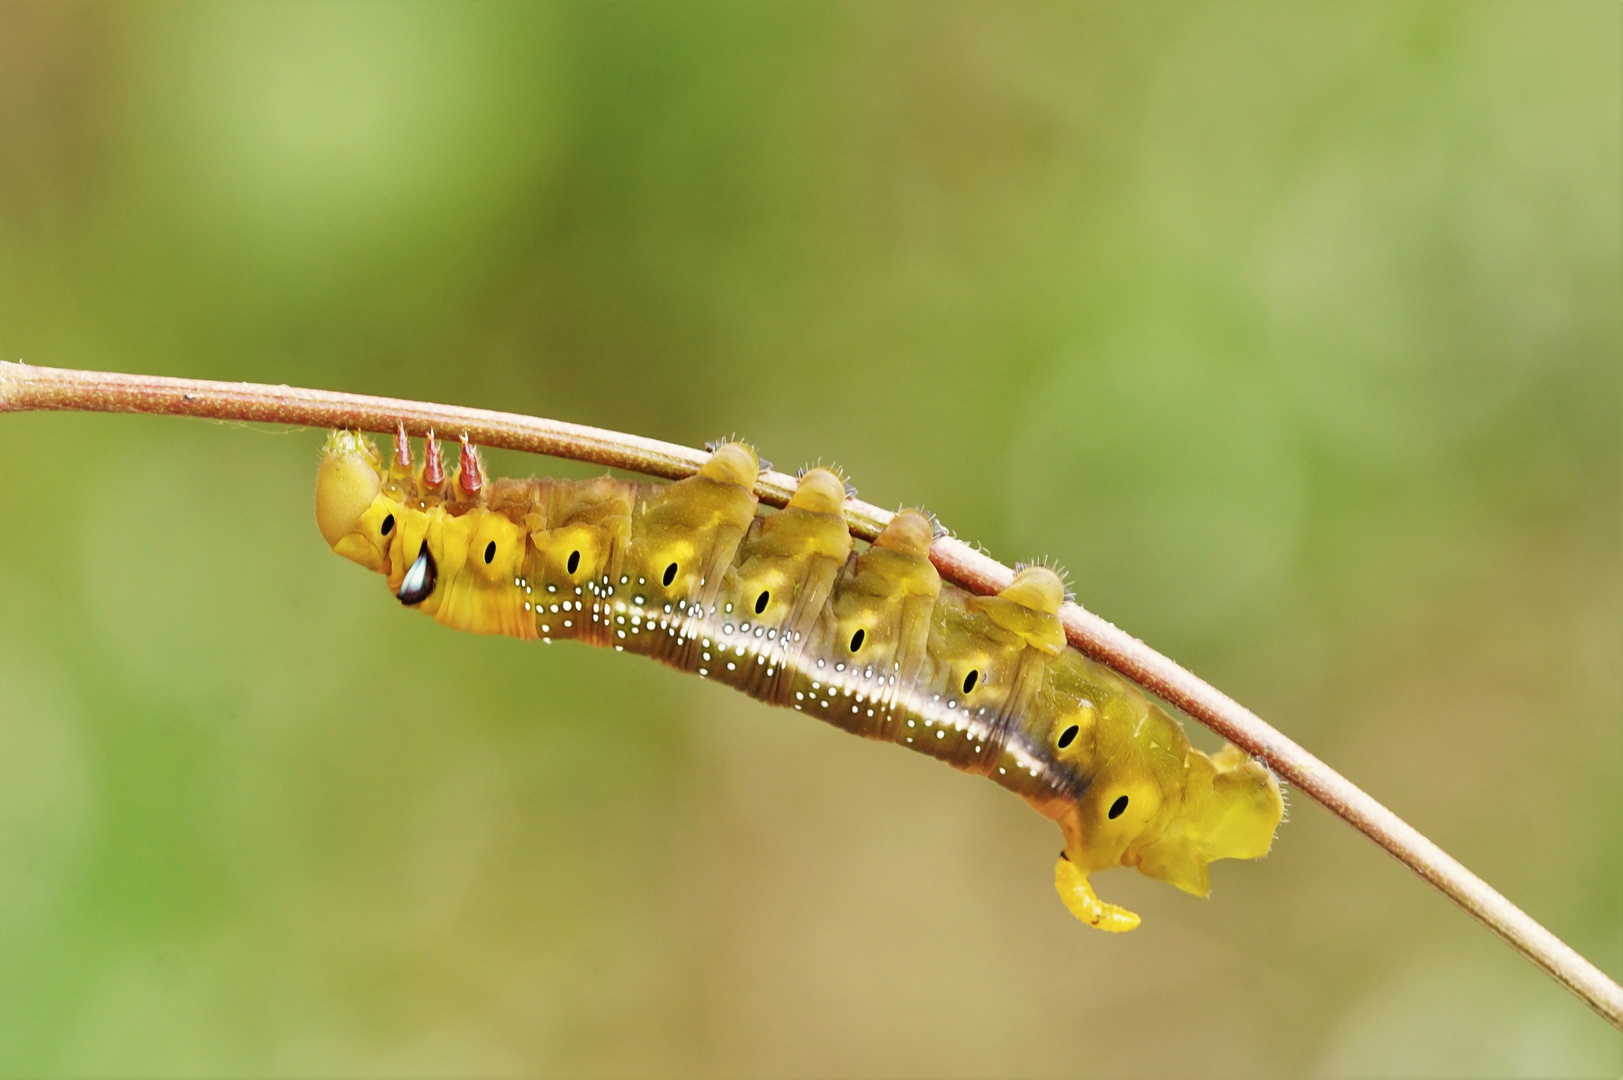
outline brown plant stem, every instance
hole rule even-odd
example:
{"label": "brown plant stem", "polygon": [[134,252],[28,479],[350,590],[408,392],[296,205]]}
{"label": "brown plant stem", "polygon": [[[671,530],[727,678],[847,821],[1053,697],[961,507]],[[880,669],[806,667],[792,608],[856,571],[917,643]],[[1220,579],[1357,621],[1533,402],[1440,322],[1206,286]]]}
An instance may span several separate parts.
{"label": "brown plant stem", "polygon": [[[409,434],[467,435],[473,443],[584,461],[674,480],[693,474],[708,456],[698,450],[617,432],[508,413],[291,387],[56,369],[0,362],[0,411],[59,410],[185,415],[205,418],[392,432],[401,421]],[[1061,613],[1071,644],[1167,700],[1262,761],[1445,894],[1615,1026],[1623,1031],[1623,988],[1420,833],[1351,782],[1238,703],[1114,625],[1076,605],[1067,604]],[[930,555],[943,577],[975,592],[993,592],[1010,583],[1014,571],[963,542],[949,537],[936,541]],[[889,511],[852,499],[845,508],[854,534],[871,541],[891,518]],[[772,471],[762,473],[756,489],[763,502],[782,507],[795,489],[795,477]]]}

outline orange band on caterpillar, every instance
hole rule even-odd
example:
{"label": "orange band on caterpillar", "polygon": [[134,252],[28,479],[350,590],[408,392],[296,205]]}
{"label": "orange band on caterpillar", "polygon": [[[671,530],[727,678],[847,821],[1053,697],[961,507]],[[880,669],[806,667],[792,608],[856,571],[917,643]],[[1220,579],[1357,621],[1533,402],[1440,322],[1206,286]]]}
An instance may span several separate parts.
{"label": "orange band on caterpillar", "polygon": [[1131,930],[1139,917],[1096,898],[1087,876],[1123,864],[1197,895],[1207,895],[1209,862],[1266,855],[1283,811],[1278,783],[1266,768],[1230,745],[1211,757],[1192,747],[1179,724],[1118,675],[1068,646],[1058,616],[1065,588],[1053,570],[1028,566],[997,597],[976,596],[942,582],[928,556],[934,525],[921,511],[901,511],[873,544],[859,552],[844,519],[845,482],[826,468],[808,470],[785,510],[761,514],[753,490],[760,464],[752,448],[737,441],[720,446],[695,476],[673,483],[492,479],[464,438],[455,477],[447,478],[431,435],[419,468],[402,431],[388,465],[368,438],[334,431],[318,471],[315,514],[322,536],[336,552],[385,576],[396,598],[456,630],[550,640],[573,640],[647,656],[870,738],[896,743],[993,780],[1059,823],[1065,841],[1055,885],[1072,913],[1103,930]]}

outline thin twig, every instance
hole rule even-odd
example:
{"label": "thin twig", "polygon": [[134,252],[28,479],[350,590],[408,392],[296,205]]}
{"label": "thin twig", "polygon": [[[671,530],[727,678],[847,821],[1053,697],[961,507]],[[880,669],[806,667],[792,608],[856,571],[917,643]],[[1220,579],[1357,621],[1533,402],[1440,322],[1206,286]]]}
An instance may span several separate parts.
{"label": "thin twig", "polygon": [[[388,433],[401,421],[410,434],[468,435],[474,443],[595,463],[668,479],[691,476],[708,456],[698,450],[617,432],[507,413],[290,387],[55,369],[0,362],[0,411],[61,410],[184,415],[216,419],[349,428]],[[1077,605],[1067,603],[1062,616],[1071,644],[1169,701],[1262,761],[1433,885],[1622,1031],[1623,988],[1391,811],[1241,705],[1127,633]],[[977,592],[994,592],[1011,582],[1014,571],[950,536],[935,542],[930,557],[945,578]],[[851,499],[845,507],[854,535],[873,540],[892,515],[879,507]],[[794,477],[768,470],[756,486],[762,501],[781,508],[795,489]]]}

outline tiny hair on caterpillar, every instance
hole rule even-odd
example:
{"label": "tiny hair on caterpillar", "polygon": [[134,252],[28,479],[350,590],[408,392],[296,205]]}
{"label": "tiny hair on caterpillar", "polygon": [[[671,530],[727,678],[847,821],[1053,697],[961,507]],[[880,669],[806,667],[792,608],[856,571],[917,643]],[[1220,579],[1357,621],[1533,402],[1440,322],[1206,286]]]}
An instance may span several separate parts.
{"label": "tiny hair on caterpillar", "polygon": [[1208,863],[1225,858],[1257,859],[1268,852],[1284,809],[1279,783],[1267,768],[1231,744],[1210,755],[1193,747],[1178,722],[1133,685],[1069,645],[1058,615],[1067,589],[1053,568],[1029,564],[996,596],[975,595],[943,582],[928,555],[940,526],[922,510],[901,510],[871,545],[859,551],[843,512],[850,485],[825,466],[804,470],[786,508],[763,512],[754,490],[761,465],[754,448],[736,439],[717,444],[697,474],[674,482],[488,478],[477,451],[463,438],[457,469],[448,475],[431,432],[418,465],[402,426],[388,462],[370,439],[350,430],[330,433],[317,474],[315,512],[321,536],[336,553],[385,576],[395,598],[453,629],[549,642],[568,640],[643,655],[872,739],[898,744],[996,782],[1057,823],[1064,837],[1054,882],[1066,907],[1086,924],[1108,931],[1133,930],[1140,916],[1096,897],[1089,875],[1123,865],[1200,897],[1209,893]]}

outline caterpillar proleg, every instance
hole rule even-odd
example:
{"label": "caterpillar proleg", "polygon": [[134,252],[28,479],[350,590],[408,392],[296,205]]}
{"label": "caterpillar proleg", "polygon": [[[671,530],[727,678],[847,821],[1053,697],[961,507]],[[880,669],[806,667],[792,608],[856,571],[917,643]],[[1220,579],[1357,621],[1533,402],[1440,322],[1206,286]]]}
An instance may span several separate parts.
{"label": "caterpillar proleg", "polygon": [[1058,615],[1065,587],[1053,569],[1029,565],[997,596],[977,596],[943,583],[928,557],[936,526],[922,511],[904,510],[867,549],[858,551],[842,511],[849,485],[829,468],[810,468],[784,510],[762,514],[753,491],[760,465],[754,449],[738,441],[719,444],[697,475],[672,483],[639,483],[606,476],[587,481],[491,479],[464,438],[456,474],[447,477],[432,434],[418,467],[402,429],[388,464],[369,439],[347,430],[331,433],[318,472],[315,510],[321,535],[336,552],[385,576],[396,599],[457,630],[555,641],[570,640],[640,654],[875,740],[895,743],[995,781],[1059,824],[1065,842],[1054,879],[1065,906],[1087,924],[1109,931],[1133,930],[1140,917],[1094,895],[1090,874],[1124,864],[1201,897],[1209,893],[1208,863],[1221,859],[1266,855],[1284,810],[1279,787],[1269,770],[1231,745],[1210,756],[1192,747],[1179,724],[1127,681],[1068,646]]}

